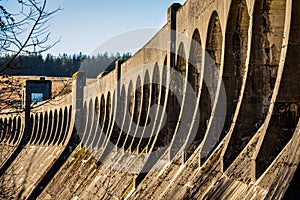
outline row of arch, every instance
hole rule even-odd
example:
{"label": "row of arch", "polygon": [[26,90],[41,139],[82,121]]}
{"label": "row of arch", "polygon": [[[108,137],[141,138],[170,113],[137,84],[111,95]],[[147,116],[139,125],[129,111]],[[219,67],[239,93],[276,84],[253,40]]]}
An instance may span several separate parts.
{"label": "row of arch", "polygon": [[[186,123],[187,135],[182,144],[190,144],[184,147],[188,158],[200,144],[205,145],[206,136],[209,131],[213,131],[212,121],[215,116],[214,109],[220,105],[218,94],[220,80],[223,81],[226,92],[226,112],[225,121],[220,137],[216,135],[218,142],[202,159],[203,163],[219,143],[229,132],[231,136],[224,157],[224,169],[228,168],[233,161],[248,143],[256,132],[262,126],[267,115],[274,89],[279,66],[284,26],[285,21],[281,20],[275,24],[276,19],[285,17],[286,2],[282,0],[274,6],[273,1],[256,0],[251,28],[246,0],[233,0],[229,13],[226,30],[222,30],[218,14],[215,10],[211,16],[208,28],[206,41],[203,49],[199,30],[195,29],[191,37],[192,41],[190,45],[189,54],[186,53],[185,44],[179,42],[175,68],[185,79],[175,81],[168,67],[168,56],[166,55],[160,65],[156,63],[150,70],[146,70],[143,75],[138,74],[135,80],[131,80],[127,83],[121,83],[117,89],[84,101],[82,113],[75,113],[82,116],[79,124],[75,124],[77,131],[88,148],[95,150],[104,149],[111,143],[116,146],[130,152],[142,152],[146,147],[153,151],[170,144],[171,148],[175,145],[176,133],[180,123]],[[291,99],[288,94],[284,93],[284,88],[279,88],[280,97],[277,101],[266,138],[271,143],[275,136],[278,149],[265,149],[268,145],[265,141],[262,145],[262,149],[258,155],[258,160],[261,162],[259,176],[276,156],[291,137],[299,117],[299,95]],[[65,145],[71,125],[72,107],[67,107],[63,109],[31,114],[30,119],[31,124],[30,145]],[[19,139],[23,128],[20,117],[1,118],[0,143],[16,143]],[[195,111],[200,110],[200,115],[198,119],[183,119],[181,113],[189,106],[185,94],[188,82],[194,90],[197,100]],[[300,77],[295,65],[284,71],[281,82],[286,83],[293,73]],[[214,64],[219,71],[221,75],[210,72],[209,65]],[[160,105],[153,114],[151,109],[154,105]],[[210,76],[210,82],[203,81],[205,76]],[[180,92],[179,98],[171,90]],[[297,77],[293,84],[300,85]],[[277,129],[285,131],[277,131],[277,136],[272,133]],[[281,12],[273,12],[279,6]],[[166,121],[162,120],[164,115],[168,116]],[[284,108],[286,112],[278,112]],[[269,159],[264,159],[267,154]],[[194,133],[194,137],[190,136]]]}
{"label": "row of arch", "polygon": [[[160,96],[164,95],[161,86],[161,77],[162,75],[166,80],[167,73],[165,69],[161,76],[161,73],[158,64],[154,66],[152,78],[150,78],[150,72],[146,70],[144,77],[138,75],[135,81],[130,80],[127,85],[122,84],[118,95],[116,89],[113,93],[101,94],[93,100],[91,99],[85,102],[83,108],[83,117],[82,121],[84,125],[79,127],[78,131],[81,136],[83,141],[90,147],[94,149],[104,148],[107,143],[110,142],[114,145],[129,151],[140,151],[146,147],[152,139],[153,143],[152,135],[154,134],[154,129],[147,127],[147,125],[154,127],[158,126],[156,118],[158,113],[152,113],[151,118],[149,115],[150,107],[157,104],[165,104]],[[119,117],[117,120],[115,116]],[[150,137],[145,137],[146,135]]]}
{"label": "row of arch", "polygon": [[71,123],[72,111],[72,106],[66,107],[52,110],[41,113],[35,113],[31,114],[30,119],[31,127],[29,144],[34,145],[65,145],[68,135]]}
{"label": "row of arch", "polygon": [[1,118],[0,119],[0,143],[2,144],[6,144],[11,145],[16,144],[20,141],[23,127],[20,116],[13,116],[15,117]]}
{"label": "row of arch", "polygon": [[[224,157],[224,168],[228,167],[248,143],[253,136],[263,124],[269,109],[279,66],[285,21],[275,22],[276,18],[285,18],[286,2],[281,0],[279,4],[273,1],[267,2],[260,0],[255,2],[252,26],[251,28],[246,0],[233,0],[227,23],[226,31],[222,32],[220,20],[217,11],[213,12],[210,19],[205,47],[203,49],[199,30],[195,29],[190,47],[189,58],[186,57],[186,51],[183,43],[179,43],[178,48],[176,70],[180,72],[185,79],[177,84],[175,89],[181,91],[184,103],[184,93],[187,81],[192,87],[197,95],[197,106],[200,111],[200,117],[190,125],[188,134],[196,130],[196,134],[190,145],[185,147],[189,157],[203,141],[209,129],[213,129],[211,122],[214,116],[213,109],[223,102],[218,102],[218,88],[221,80],[223,81],[227,96],[225,123],[220,137],[216,139],[220,142],[230,131],[231,135]],[[84,104],[85,116],[86,123],[82,131],[84,139],[94,148],[105,145],[110,141],[119,147],[132,152],[136,150],[140,151],[149,145],[155,148],[161,147],[173,141],[179,123],[184,120],[179,117],[186,105],[180,106],[176,96],[167,90],[173,87],[172,79],[167,83],[162,81],[167,81],[167,56],[163,62],[162,76],[158,64],[154,66],[153,71],[152,82],[158,82],[162,84],[148,84],[150,80],[150,74],[147,70],[142,81],[141,76],[137,76],[136,80],[129,82],[126,87],[122,84],[120,91],[121,104],[116,107],[111,103],[116,101],[109,95],[105,98],[103,94],[101,97]],[[270,154],[273,159],[291,137],[299,115],[294,114],[292,118],[295,123],[289,127],[289,134],[279,141],[281,147]],[[212,61],[221,74],[221,78],[216,74],[211,74],[207,66]],[[151,105],[159,104],[165,109],[158,109],[154,116],[149,117]],[[120,124],[116,124],[115,117],[126,112],[127,108],[129,112],[130,118],[124,116]],[[288,107],[298,106],[300,99],[295,99],[292,103],[282,101],[281,104],[292,104]],[[163,127],[161,117],[165,111],[167,115],[167,123]],[[203,82],[203,76],[211,76],[211,83]],[[285,72],[282,78],[283,83],[291,75]],[[146,128],[152,121],[152,131]],[[284,117],[280,113],[276,113],[276,118]],[[280,12],[274,12],[280,3]],[[136,124],[145,128],[140,129],[132,124]],[[202,158],[204,162],[211,152]],[[271,123],[274,128],[281,126]],[[225,44],[223,49],[223,37],[225,37]],[[279,93],[285,97],[289,94]],[[258,157],[265,156],[260,152]],[[197,125],[198,130],[192,129]],[[143,137],[146,133],[150,137]],[[268,145],[264,143],[262,149]],[[212,95],[210,91],[215,91]]]}
{"label": "row of arch", "polygon": [[[233,0],[229,13],[226,30],[226,33],[222,33],[220,20],[216,10],[212,14],[209,23],[205,49],[206,52],[201,54],[192,44],[191,46],[188,67],[188,74],[186,74],[186,63],[185,52],[183,43],[179,44],[178,56],[183,55],[183,58],[177,58],[177,64],[176,69],[186,76],[189,83],[193,86],[199,86],[200,98],[199,103],[200,115],[199,126],[196,137],[193,144],[188,149],[188,156],[192,153],[193,147],[199,145],[206,136],[208,132],[214,132],[212,124],[215,117],[218,113],[212,113],[213,107],[223,106],[222,102],[218,101],[218,96],[211,95],[206,83],[196,78],[202,75],[194,71],[198,67],[189,67],[194,63],[198,66],[205,66],[201,71],[205,76],[211,76],[211,82],[209,84],[217,94],[217,86],[222,79],[225,87],[227,100],[225,122],[220,138],[216,138],[220,142],[227,133],[231,132],[231,136],[229,140],[229,144],[224,157],[224,167],[226,170],[248,143],[253,136],[262,125],[268,113],[272,98],[278,71],[281,52],[282,41],[285,24],[285,20],[286,2],[284,1],[277,2],[271,1],[255,1],[252,27],[250,27],[250,18],[248,11],[246,0]],[[258,154],[258,160],[262,160],[260,165],[256,166],[261,170],[256,174],[259,176],[284,147],[290,139],[298,121],[300,115],[296,111],[299,105],[299,99],[295,98],[291,101],[288,93],[280,92],[281,99],[277,100],[279,106],[286,108],[287,112],[274,113],[272,117],[271,122],[275,119],[276,123],[271,123],[267,131],[267,135],[266,139],[271,138],[268,142],[264,142],[261,149]],[[217,74],[211,73],[207,74],[211,59],[222,75],[220,80]],[[196,29],[193,34],[192,39],[201,46],[200,32]],[[284,84],[292,74],[291,70],[288,74],[286,69],[281,81]],[[272,152],[267,149],[271,142],[276,142],[277,146]],[[282,131],[276,135],[269,130],[284,129],[290,131]],[[215,148],[211,148],[210,152],[201,158],[203,163]],[[285,118],[284,126],[277,120]],[[222,49],[223,37],[225,37],[225,41],[224,50]],[[222,55],[224,52],[224,60],[222,63]],[[210,104],[212,96],[214,103]],[[287,120],[287,116],[292,117]],[[206,122],[211,122],[210,126]],[[266,155],[266,150],[270,153]],[[299,70],[294,69],[294,72]]]}
{"label": "row of arch", "polygon": [[30,117],[30,122],[26,125],[30,127],[28,128],[29,135],[24,135],[25,127],[25,122],[23,117],[19,116],[4,118],[0,118],[0,143],[14,146],[18,145],[21,140],[23,136],[29,139],[28,142],[31,145],[64,145],[66,142],[71,124],[72,106],[63,108],[37,113],[32,113]]}
{"label": "row of arch", "polygon": [[[206,76],[211,76],[211,87],[216,88],[222,79],[226,92],[226,113],[224,126],[218,143],[224,138],[226,134],[230,133],[229,143],[224,155],[224,169],[226,170],[248,143],[264,122],[268,114],[277,78],[282,52],[285,25],[286,1],[255,1],[252,27],[250,27],[250,17],[248,13],[247,2],[243,0],[233,0],[230,9],[225,33],[222,33],[220,20],[216,10],[212,14],[209,23],[205,49],[206,53],[201,53],[192,43],[188,60],[185,56],[183,43],[179,44],[178,55],[176,69],[186,76],[188,81],[200,94],[199,104],[200,114],[199,127],[193,144],[188,147],[188,157],[193,151],[193,146],[199,145],[209,132],[214,132],[213,121],[218,114],[216,110],[212,112],[213,108],[217,109],[223,102],[219,101],[218,96],[211,95],[207,84],[200,78],[202,73]],[[264,141],[257,155],[256,176],[258,178],[263,173],[292,137],[299,119],[299,94],[294,94],[300,88],[299,75],[294,59],[295,53],[300,50],[292,47],[293,51],[288,50],[284,68],[275,104],[275,108],[271,117]],[[219,79],[218,74],[208,73],[209,69],[211,58],[223,77]],[[191,39],[201,46],[201,41],[199,32],[196,28]],[[292,26],[289,39],[296,42],[297,30]],[[290,88],[287,83],[298,89],[290,93],[286,92]],[[214,148],[202,158],[202,163],[206,160]],[[199,75],[195,69],[199,69],[198,65],[204,67]],[[213,96],[214,103],[209,105]],[[210,126],[206,123],[209,119],[211,123]],[[224,36],[225,46],[222,50]],[[221,59],[224,52],[224,60]]]}

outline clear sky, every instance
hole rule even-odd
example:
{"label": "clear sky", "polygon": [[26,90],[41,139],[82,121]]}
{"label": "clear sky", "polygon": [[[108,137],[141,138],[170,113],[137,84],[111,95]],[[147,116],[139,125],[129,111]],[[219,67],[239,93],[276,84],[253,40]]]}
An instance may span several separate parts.
{"label": "clear sky", "polygon": [[129,31],[144,28],[160,28],[167,22],[167,9],[171,4],[176,2],[183,4],[185,0],[111,0],[48,0],[48,7],[50,10],[59,6],[62,10],[55,14],[49,22],[51,34],[51,40],[55,41],[60,38],[62,39],[57,45],[47,52],[56,55],[64,53],[72,54],[81,52],[87,54],[89,54],[104,42],[117,35]]}

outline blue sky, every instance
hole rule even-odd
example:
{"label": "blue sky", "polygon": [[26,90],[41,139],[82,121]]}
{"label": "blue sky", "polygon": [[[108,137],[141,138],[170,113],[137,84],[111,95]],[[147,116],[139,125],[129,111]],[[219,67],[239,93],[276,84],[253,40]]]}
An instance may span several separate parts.
{"label": "blue sky", "polygon": [[180,0],[176,1],[172,0],[100,0],[96,1],[70,0],[48,0],[48,7],[50,10],[54,8],[59,7],[63,9],[54,15],[50,21],[49,20],[51,35],[51,40],[55,41],[60,38],[62,39],[57,45],[47,52],[56,55],[60,53],[66,53],[70,54],[82,52],[89,55],[98,46],[109,39],[121,33],[128,31],[144,28],[160,28],[167,22],[167,8],[173,3],[177,2],[183,4],[186,0]]}

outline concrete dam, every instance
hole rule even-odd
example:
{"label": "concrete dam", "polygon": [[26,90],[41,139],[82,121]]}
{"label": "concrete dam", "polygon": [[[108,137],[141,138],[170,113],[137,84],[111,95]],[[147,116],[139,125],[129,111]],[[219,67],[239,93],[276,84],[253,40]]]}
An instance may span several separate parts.
{"label": "concrete dam", "polygon": [[271,199],[297,199],[300,194],[300,123],[299,119],[300,107],[300,62],[297,58],[300,54],[300,6],[296,0],[188,0],[182,5],[176,3],[169,6],[167,22],[148,43],[125,62],[116,61],[114,69],[94,79],[87,78],[84,71],[80,71],[73,77],[72,92],[61,97],[27,106],[22,112],[12,112],[3,109],[0,114],[0,186],[0,199],[7,199]]}

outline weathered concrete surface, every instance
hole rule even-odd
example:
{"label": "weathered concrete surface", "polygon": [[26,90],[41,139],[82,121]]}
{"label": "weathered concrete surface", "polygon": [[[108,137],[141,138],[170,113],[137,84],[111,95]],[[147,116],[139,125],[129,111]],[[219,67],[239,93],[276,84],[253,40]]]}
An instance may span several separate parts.
{"label": "weathered concrete surface", "polygon": [[[56,105],[52,103],[47,103],[41,102],[44,104],[41,108],[38,103],[36,108],[31,109],[31,117],[29,121],[22,120],[25,116],[19,116],[19,114],[7,114],[2,116],[7,116],[8,121],[12,121],[12,123],[7,125],[6,129],[1,131],[6,139],[2,140],[1,147],[3,150],[10,149],[9,155],[10,157],[2,160],[1,165],[1,198],[5,199],[9,198],[22,199],[26,199],[32,192],[54,164],[64,150],[70,138],[68,135],[72,134],[73,126],[74,122],[71,118],[71,95],[69,95],[57,100]],[[19,122],[15,118],[20,120]]]}
{"label": "weathered concrete surface", "polygon": [[[18,140],[3,138],[24,138],[29,130],[29,139],[24,148],[11,159],[6,159],[15,152],[13,148],[6,148],[8,153],[2,159],[3,178],[13,176],[10,172],[17,169],[16,174],[21,178],[17,185],[25,190],[19,189],[22,198],[39,196],[39,199],[212,199],[277,199],[298,197],[299,193],[300,124],[299,120],[300,106],[300,64],[297,58],[300,53],[299,6],[295,0],[204,0],[188,0],[184,5],[174,4],[168,9],[168,21],[152,39],[130,59],[99,79],[87,82],[83,73],[79,73],[74,80],[72,94],[60,100],[56,106],[46,104],[32,114],[29,125],[21,120],[24,130],[18,137],[12,137],[8,132],[8,126],[14,126],[14,117],[2,115],[0,121],[4,128],[1,133],[1,144],[19,146]],[[77,137],[82,140],[68,158],[60,158],[61,165],[53,170],[52,165],[65,149],[72,148],[67,144]],[[196,94],[195,102],[188,98],[190,93]],[[215,73],[209,68],[213,64],[217,67]],[[225,89],[227,102],[224,101],[222,88]],[[35,161],[25,160],[30,155]],[[35,174],[31,171],[36,169],[40,172]],[[187,82],[194,91],[190,91]],[[224,108],[226,113],[219,112]]]}

